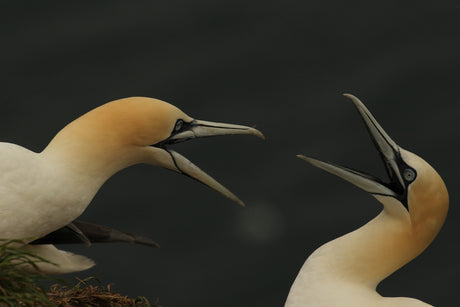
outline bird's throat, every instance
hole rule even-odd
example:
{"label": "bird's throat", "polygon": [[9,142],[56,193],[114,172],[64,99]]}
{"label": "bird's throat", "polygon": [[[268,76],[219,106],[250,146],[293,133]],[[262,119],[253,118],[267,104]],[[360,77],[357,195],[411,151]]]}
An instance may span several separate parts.
{"label": "bird's throat", "polygon": [[374,289],[384,279],[413,259],[423,251],[429,243],[424,241],[413,229],[409,217],[405,218],[383,210],[378,216],[360,228],[325,244],[315,251],[307,260],[299,275],[304,273],[314,279],[320,276],[343,282],[361,284]]}

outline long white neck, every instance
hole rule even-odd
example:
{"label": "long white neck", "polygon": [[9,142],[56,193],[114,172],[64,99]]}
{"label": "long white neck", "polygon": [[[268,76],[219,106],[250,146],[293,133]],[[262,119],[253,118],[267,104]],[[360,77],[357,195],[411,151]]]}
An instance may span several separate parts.
{"label": "long white neck", "polygon": [[424,240],[420,240],[412,225],[409,213],[395,199],[385,198],[385,208],[378,216],[360,228],[325,244],[319,248],[309,257],[300,271],[290,291],[287,301],[285,306],[303,306],[304,302],[310,303],[323,300],[326,296],[332,296],[334,292],[339,296],[340,291],[349,292],[341,298],[337,296],[337,300],[346,300],[351,291],[357,291],[355,295],[363,297],[367,295],[378,296],[375,290],[378,283],[414,258],[422,252],[429,243]]}
{"label": "long white neck", "polygon": [[309,264],[323,274],[349,282],[355,282],[375,288],[379,282],[401,267],[422,252],[422,248],[417,246],[408,212],[394,212],[405,210],[399,206],[392,207],[388,205],[379,215],[362,227],[354,231],[336,239],[320,247],[310,258],[311,260]]}
{"label": "long white neck", "polygon": [[286,307],[303,306],[423,306],[430,306],[418,300],[407,298],[382,298],[375,290],[378,283],[421,253],[432,241],[440,230],[445,220],[449,205],[449,198],[445,184],[437,172],[427,163],[422,159],[414,154],[400,148],[400,153],[403,160],[417,171],[417,178],[406,187],[407,196],[406,207],[394,197],[373,195],[384,205],[384,209],[378,216],[362,227],[322,246],[309,257],[300,271],[292,287],[286,302]]}

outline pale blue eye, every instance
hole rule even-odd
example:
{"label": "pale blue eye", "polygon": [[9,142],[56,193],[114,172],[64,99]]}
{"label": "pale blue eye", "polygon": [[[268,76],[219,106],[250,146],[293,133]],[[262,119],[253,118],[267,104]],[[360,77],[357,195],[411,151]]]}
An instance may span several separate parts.
{"label": "pale blue eye", "polygon": [[403,176],[406,181],[411,182],[416,178],[416,174],[414,170],[408,168],[403,171]]}
{"label": "pale blue eye", "polygon": [[174,129],[175,132],[176,130],[176,132],[182,129],[183,125],[183,123],[184,123],[182,119],[178,119],[176,122]]}

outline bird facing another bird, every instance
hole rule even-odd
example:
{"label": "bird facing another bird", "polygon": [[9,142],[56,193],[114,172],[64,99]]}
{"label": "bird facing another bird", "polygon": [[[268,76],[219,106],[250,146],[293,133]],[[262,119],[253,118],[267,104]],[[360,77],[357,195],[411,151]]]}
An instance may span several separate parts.
{"label": "bird facing another bird", "polygon": [[[72,223],[86,208],[105,181],[118,171],[135,164],[143,163],[165,168],[192,178],[206,185],[239,204],[244,205],[242,201],[227,189],[180,154],[170,149],[173,144],[197,138],[233,134],[249,134],[263,138],[263,134],[254,128],[238,125],[211,122],[193,119],[171,104],[156,99],[141,97],[133,97],[109,102],[85,114],[66,126],[56,135],[42,152],[36,153],[18,145],[0,142],[0,238],[9,239],[23,239],[28,243],[45,236],[64,227],[70,229],[81,238],[87,237],[85,232]],[[55,264],[39,263],[39,269],[48,273],[67,273],[86,269],[94,265],[93,261],[85,257],[59,250],[51,244],[31,244],[24,246],[27,250],[50,261]],[[89,227],[88,232],[98,228]]]}
{"label": "bird facing another bird", "polygon": [[[65,273],[83,270],[95,265],[93,261],[85,257],[57,249],[52,243],[123,241],[151,245],[156,244],[147,238],[134,236],[108,228],[75,220],[86,208],[105,181],[117,172],[134,164],[143,163],[165,168],[195,179],[241,205],[244,203],[227,189],[180,154],[170,149],[173,144],[196,138],[232,134],[249,134],[264,138],[261,132],[251,127],[195,120],[168,103],[151,98],[133,97],[113,101],[91,111],[72,122],[60,131],[42,152],[36,153],[14,144],[0,142],[0,239],[26,239],[24,248],[54,263],[39,263],[39,269],[48,273]],[[363,104],[353,95],[345,95],[351,99],[359,112],[383,161],[390,180],[386,182],[365,173],[303,156],[298,156],[310,163],[350,182],[374,196],[385,207],[379,215],[361,228],[321,246],[307,259],[290,290],[285,307],[313,306],[430,306],[413,298],[382,298],[375,290],[378,283],[421,253],[437,235],[446,217],[448,206],[448,193],[442,179],[431,166],[418,156],[401,148],[390,138]]]}
{"label": "bird facing another bird", "polygon": [[[345,94],[354,104],[364,122],[374,144],[379,152],[389,177],[389,182],[385,182],[371,175],[352,169],[321,161],[301,155],[299,157],[313,165],[348,181],[374,196],[383,206],[382,212],[367,224],[356,230],[323,245],[310,255],[301,269],[291,288],[285,306],[289,307],[312,306],[351,306],[355,307],[380,306],[431,306],[418,300],[404,297],[382,297],[376,291],[377,284],[420,254],[433,240],[441,228],[446,217],[449,203],[447,190],[443,181],[436,171],[426,162],[416,155],[398,146],[387,134],[360,100],[350,94]],[[351,206],[345,202],[344,206]]]}

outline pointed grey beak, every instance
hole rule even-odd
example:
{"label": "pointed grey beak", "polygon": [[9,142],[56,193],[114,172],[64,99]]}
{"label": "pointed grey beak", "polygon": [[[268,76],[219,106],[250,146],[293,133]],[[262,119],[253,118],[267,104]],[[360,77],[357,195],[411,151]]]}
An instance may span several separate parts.
{"label": "pointed grey beak", "polygon": [[153,158],[152,164],[180,173],[198,181],[243,206],[245,205],[237,196],[183,156],[176,152],[168,148],[169,145],[197,138],[225,135],[232,135],[241,134],[254,135],[264,140],[264,135],[258,130],[254,128],[246,126],[197,120],[193,120],[190,122],[181,122],[177,131],[173,132],[169,138],[151,147]]}
{"label": "pointed grey beak", "polygon": [[396,194],[389,188],[379,179],[368,174],[355,170],[341,166],[330,163],[323,162],[319,160],[302,155],[296,155],[301,159],[308,162],[314,166],[322,169],[328,172],[348,181],[358,187],[370,193],[375,195],[396,196]]}
{"label": "pointed grey beak", "polygon": [[352,95],[348,94],[343,95],[351,99],[363,120],[371,138],[383,161],[390,179],[390,183],[386,183],[379,179],[373,176],[360,171],[329,163],[324,162],[301,155],[297,156],[313,165],[342,178],[348,181],[362,189],[372,194],[377,195],[391,196],[399,199],[405,197],[406,193],[406,183],[401,174],[403,170],[407,168],[405,162],[401,159],[399,147],[387,134],[369,111],[359,99]]}
{"label": "pointed grey beak", "polygon": [[396,177],[403,188],[404,186],[404,182],[398,168],[398,161],[400,159],[400,151],[398,146],[383,129],[362,102],[356,97],[350,94],[344,94],[344,96],[350,98],[360,114],[364,122],[374,144],[378,150],[385,165],[387,172],[390,177],[396,176]]}
{"label": "pointed grey beak", "polygon": [[221,123],[199,120],[194,120],[189,123],[183,123],[182,129],[178,132],[170,136],[166,141],[168,143],[176,143],[196,138],[209,137],[213,136],[226,135],[244,134],[253,135],[258,137],[262,139],[265,139],[264,135],[258,130],[254,128],[240,125]]}

